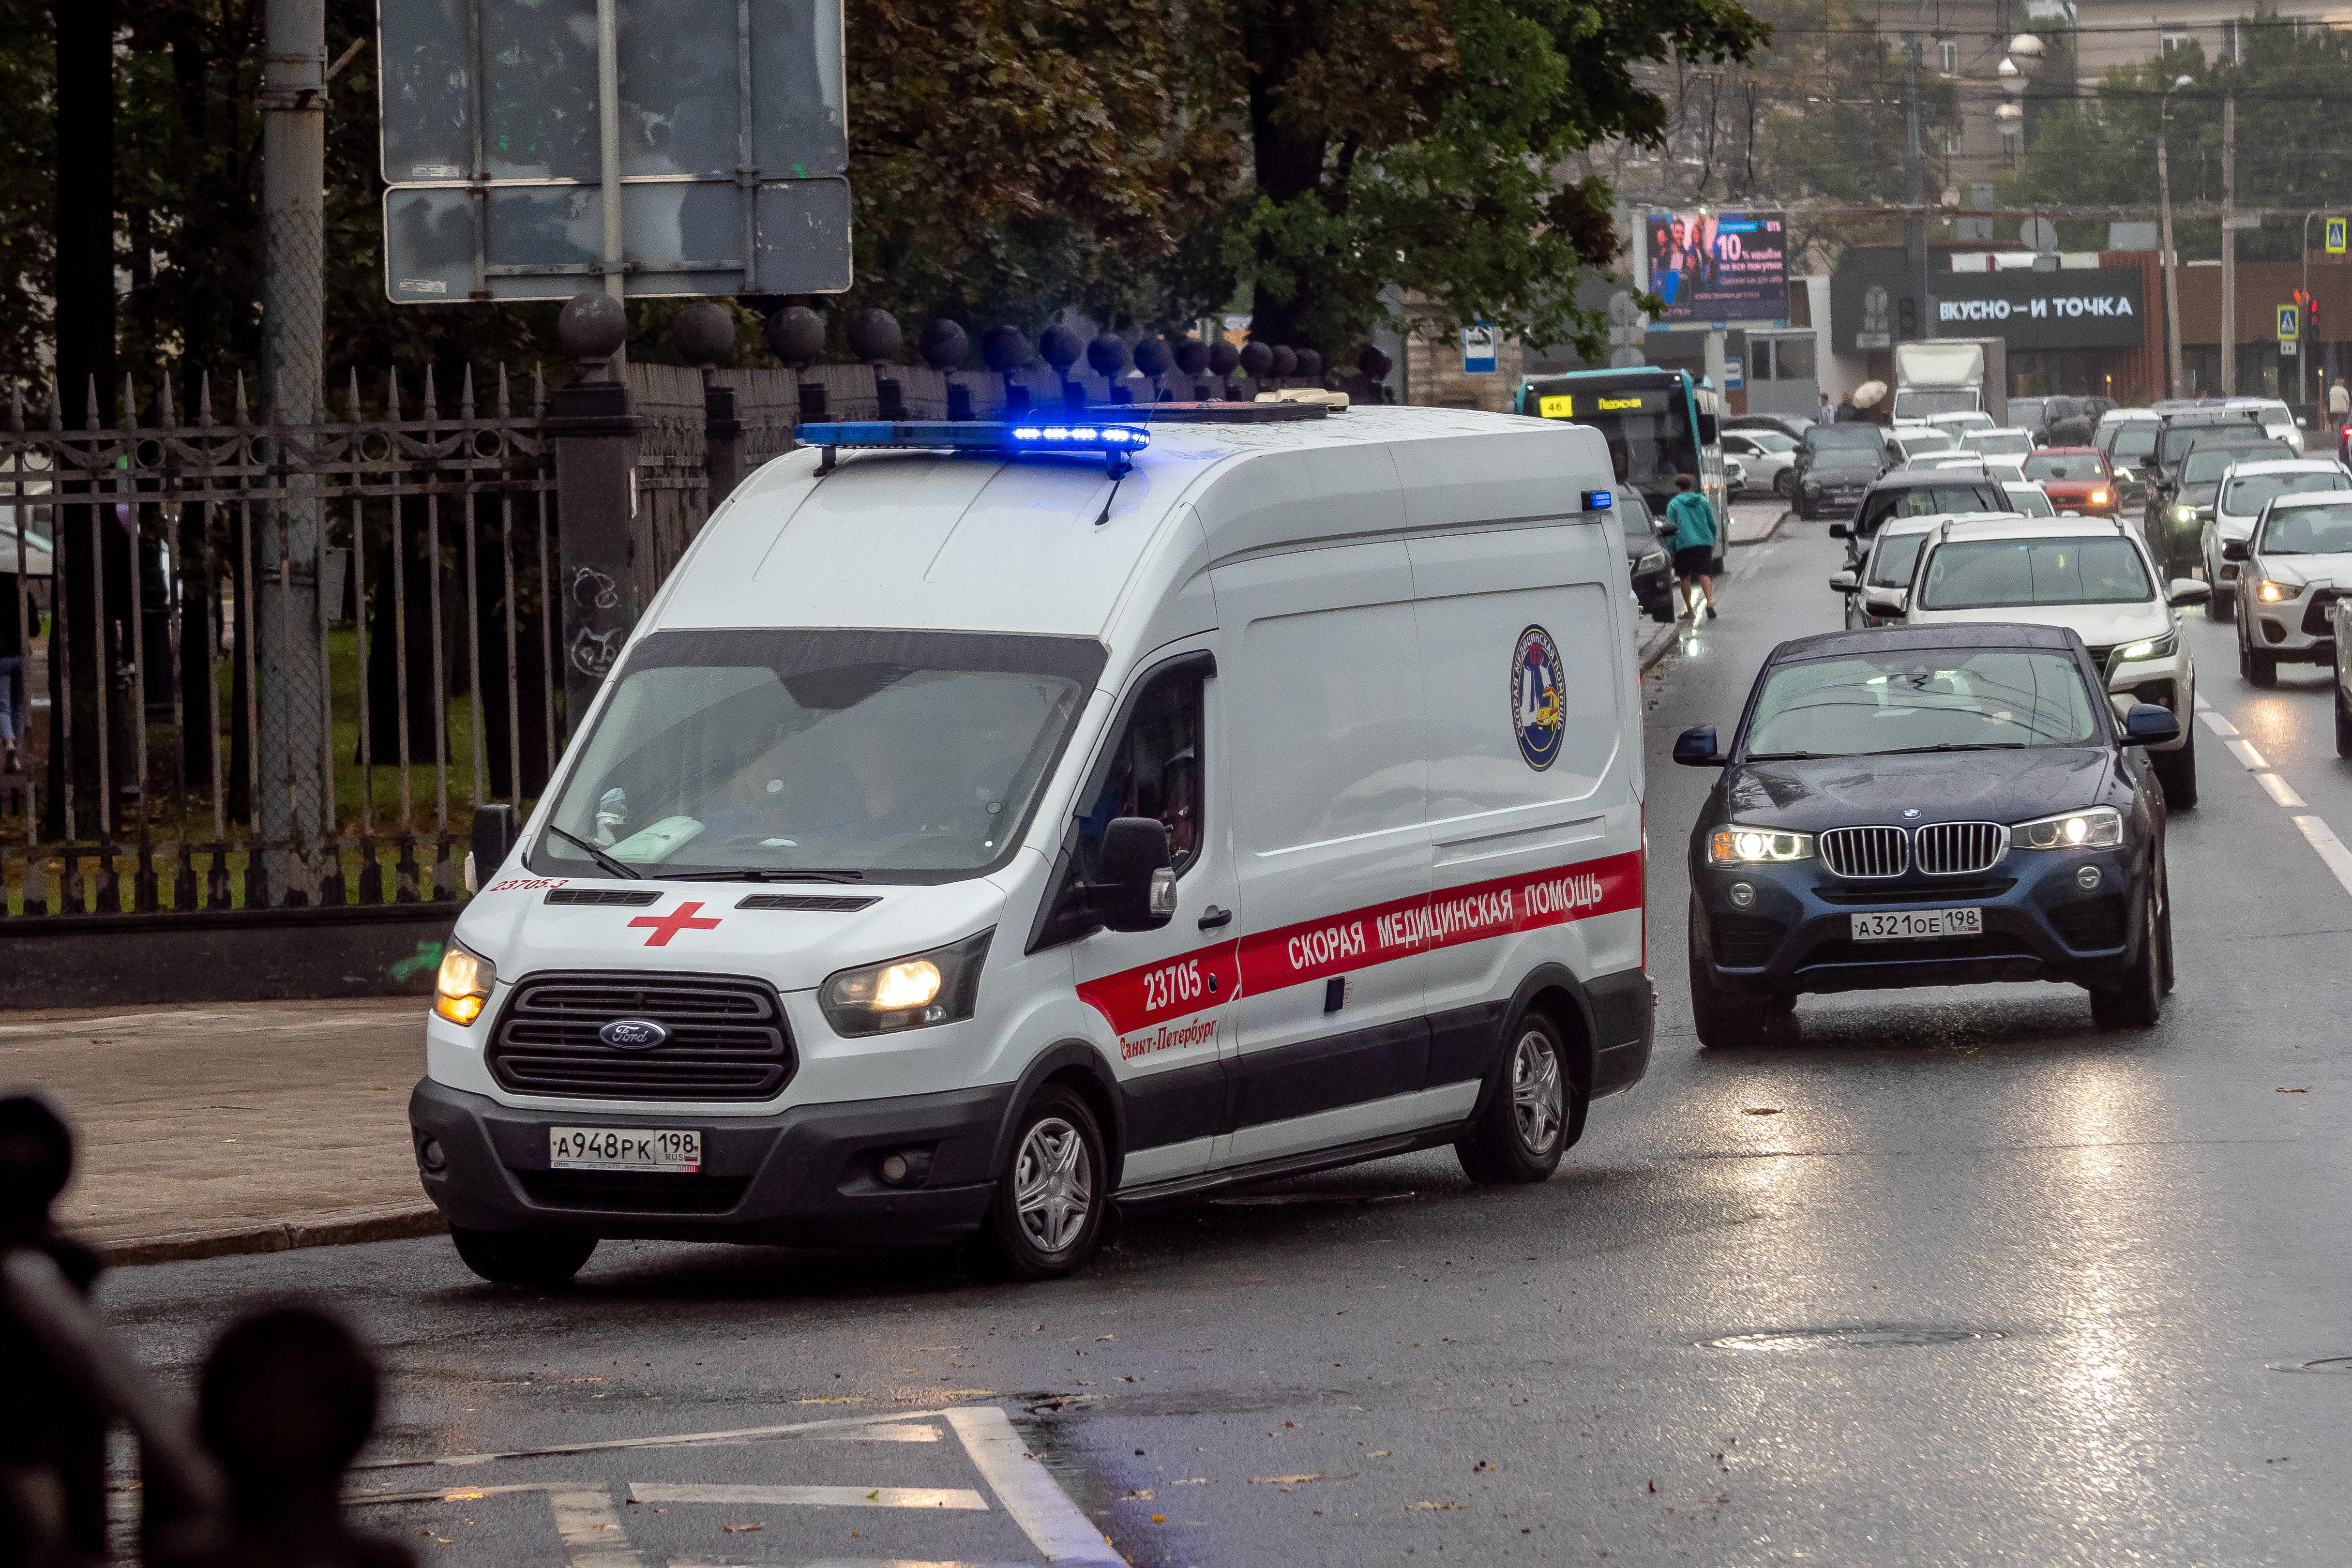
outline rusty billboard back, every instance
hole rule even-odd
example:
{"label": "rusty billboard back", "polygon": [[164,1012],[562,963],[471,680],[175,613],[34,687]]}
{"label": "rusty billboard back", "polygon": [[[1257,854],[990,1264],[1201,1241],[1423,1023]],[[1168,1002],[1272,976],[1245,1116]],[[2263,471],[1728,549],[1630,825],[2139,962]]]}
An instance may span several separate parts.
{"label": "rusty billboard back", "polygon": [[396,303],[563,298],[597,286],[629,296],[839,292],[852,281],[841,0],[383,0],[380,12],[382,142],[387,295]]}

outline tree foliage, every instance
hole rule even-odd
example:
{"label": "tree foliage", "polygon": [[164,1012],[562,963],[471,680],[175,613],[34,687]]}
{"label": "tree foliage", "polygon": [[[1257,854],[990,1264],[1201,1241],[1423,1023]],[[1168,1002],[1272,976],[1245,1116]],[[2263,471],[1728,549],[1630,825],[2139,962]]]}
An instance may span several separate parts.
{"label": "tree foliage", "polygon": [[[2155,148],[2169,88],[2169,113],[2164,128],[2176,208],[2219,204],[2222,195],[2223,99],[2236,98],[2236,197],[2238,206],[2294,210],[2341,206],[2342,194],[2352,180],[2352,150],[2340,128],[2352,110],[2352,35],[2314,29],[2300,37],[2291,20],[2267,15],[2244,23],[2242,60],[2210,61],[2194,43],[2145,63],[2111,68],[2095,99],[2044,107],[2017,171],[2000,186],[2005,202],[2066,205],[2155,204],[2158,199]],[[2281,216],[2237,238],[2240,258],[2293,260],[2302,253],[2301,220]],[[2176,216],[2176,242],[2184,256],[2206,259],[2220,255],[2219,216],[2210,214]],[[2062,242],[2103,243],[2105,218],[2072,223],[2061,216]]]}
{"label": "tree foliage", "polygon": [[[1435,328],[1482,319],[1544,342],[1591,330],[1572,305],[1580,272],[1614,259],[1609,181],[1570,159],[1602,142],[1660,145],[1671,126],[1653,77],[1688,61],[1747,59],[1766,32],[1737,0],[845,0],[856,287],[835,310],[878,303],[913,323],[946,312],[976,328],[1010,319],[1034,331],[1071,305],[1104,321],[1177,329],[1244,292],[1255,301],[1258,335],[1345,355],[1382,312],[1381,289],[1393,283],[1427,299]],[[251,368],[258,353],[261,0],[117,0],[117,258],[127,283],[116,323],[124,364]],[[556,358],[553,306],[393,306],[383,297],[373,0],[327,0],[329,55],[362,47],[333,83],[328,123],[327,363],[462,365]],[[54,60],[46,10],[0,0],[0,111],[18,154],[0,176],[0,371],[37,383],[53,286]],[[641,347],[673,309],[635,307]]]}

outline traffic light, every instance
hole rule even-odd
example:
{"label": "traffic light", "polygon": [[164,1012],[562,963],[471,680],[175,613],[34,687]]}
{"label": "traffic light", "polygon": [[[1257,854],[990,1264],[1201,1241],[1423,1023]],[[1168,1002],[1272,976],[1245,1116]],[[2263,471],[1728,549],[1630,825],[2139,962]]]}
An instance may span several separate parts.
{"label": "traffic light", "polygon": [[2299,291],[2299,300],[2302,309],[2302,336],[2305,342],[2315,343],[2322,341],[2319,331],[2320,310],[2316,296],[2308,291]]}
{"label": "traffic light", "polygon": [[1898,300],[1898,339],[1906,341],[1916,339],[1918,335],[1918,315],[1916,300],[1905,296]]}

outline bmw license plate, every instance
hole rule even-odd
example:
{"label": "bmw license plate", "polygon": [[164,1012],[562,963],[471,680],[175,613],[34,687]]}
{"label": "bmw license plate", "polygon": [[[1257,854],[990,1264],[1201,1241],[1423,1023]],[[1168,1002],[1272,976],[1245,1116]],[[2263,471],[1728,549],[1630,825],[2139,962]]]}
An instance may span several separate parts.
{"label": "bmw license plate", "polygon": [[1851,916],[1853,940],[1860,941],[1922,939],[1982,935],[1982,910],[1979,908],[1952,908],[1937,910],[1857,913]]}
{"label": "bmw license plate", "polygon": [[550,1168],[679,1173],[698,1173],[702,1165],[699,1131],[550,1127]]}

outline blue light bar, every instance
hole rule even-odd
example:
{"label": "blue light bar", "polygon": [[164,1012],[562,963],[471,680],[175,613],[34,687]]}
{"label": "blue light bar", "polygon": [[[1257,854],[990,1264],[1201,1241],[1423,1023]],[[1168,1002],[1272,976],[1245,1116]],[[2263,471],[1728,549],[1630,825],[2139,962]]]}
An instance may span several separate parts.
{"label": "blue light bar", "polygon": [[1582,510],[1589,511],[1599,511],[1611,510],[1613,505],[1613,492],[1605,489],[1581,493]]}
{"label": "blue light bar", "polygon": [[826,447],[985,450],[989,451],[1048,450],[1131,454],[1149,446],[1149,432],[1135,426],[1085,421],[1029,419],[1016,423],[977,421],[869,421],[810,424],[800,426],[796,438],[804,446]]}

